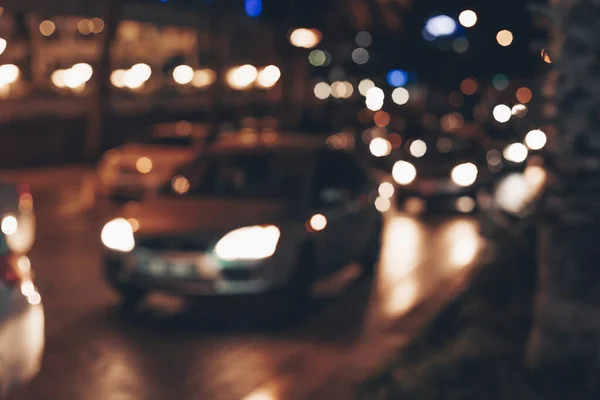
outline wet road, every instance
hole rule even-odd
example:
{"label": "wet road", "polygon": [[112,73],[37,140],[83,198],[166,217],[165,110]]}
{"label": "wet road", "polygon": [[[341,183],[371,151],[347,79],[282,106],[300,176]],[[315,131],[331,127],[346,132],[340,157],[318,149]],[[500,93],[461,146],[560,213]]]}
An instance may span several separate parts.
{"label": "wet road", "polygon": [[393,213],[387,216],[383,252],[378,274],[373,282],[357,281],[344,288],[353,269],[349,268],[338,278],[324,284],[313,311],[297,323],[286,328],[267,326],[251,317],[254,306],[206,301],[185,308],[180,302],[158,296],[148,306],[131,316],[123,315],[116,306],[117,298],[103,282],[100,261],[99,229],[109,210],[100,211],[90,216],[75,214],[57,203],[52,207],[38,205],[38,238],[31,257],[46,310],[47,345],[41,373],[28,385],[13,393],[12,399],[106,400],[145,399],[204,399],[219,400],[320,399],[349,398],[352,385],[420,329],[426,319],[460,290],[473,266],[482,242],[477,233],[477,223],[467,218],[423,222]]}

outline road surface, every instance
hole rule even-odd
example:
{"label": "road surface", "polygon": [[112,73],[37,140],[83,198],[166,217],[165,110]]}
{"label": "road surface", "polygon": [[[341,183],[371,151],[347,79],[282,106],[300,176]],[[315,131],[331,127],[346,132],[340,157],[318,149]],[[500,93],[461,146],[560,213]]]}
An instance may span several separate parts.
{"label": "road surface", "polygon": [[349,399],[354,386],[418,331],[435,312],[459,292],[473,270],[482,242],[478,235],[476,222],[466,217],[426,222],[393,213],[386,215],[384,243],[378,274],[373,281],[351,280],[355,271],[351,266],[336,278],[322,284],[313,311],[288,327],[273,327],[252,316],[265,310],[253,304],[234,304],[211,300],[190,304],[162,296],[151,297],[148,305],[129,316],[119,311],[117,298],[103,282],[99,233],[103,221],[111,215],[110,207],[100,206],[90,214],[81,214],[70,204],[78,195],[77,191],[59,190],[59,181],[55,198],[47,201],[37,198],[38,228],[37,242],[30,256],[46,311],[47,344],[42,370],[32,382],[14,392],[10,400],[58,399],[62,400],[195,399],[225,400],[324,399]]}

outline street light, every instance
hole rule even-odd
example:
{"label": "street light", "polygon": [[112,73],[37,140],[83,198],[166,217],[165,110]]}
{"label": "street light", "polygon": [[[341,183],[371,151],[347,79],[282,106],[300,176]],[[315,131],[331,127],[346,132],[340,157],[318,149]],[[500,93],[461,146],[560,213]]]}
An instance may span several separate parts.
{"label": "street light", "polygon": [[322,40],[322,36],[321,32],[317,29],[298,28],[293,31],[290,35],[289,39],[291,44],[296,47],[309,49],[314,47],[318,45]]}
{"label": "street light", "polygon": [[255,82],[258,76],[258,71],[253,65],[247,64],[242,66],[232,68],[227,72],[226,79],[231,88],[238,90],[243,90],[247,88]]}
{"label": "street light", "polygon": [[259,87],[266,88],[270,88],[274,86],[279,80],[281,76],[281,71],[277,66],[273,65],[268,65],[270,66],[265,67],[258,73],[257,84]]}

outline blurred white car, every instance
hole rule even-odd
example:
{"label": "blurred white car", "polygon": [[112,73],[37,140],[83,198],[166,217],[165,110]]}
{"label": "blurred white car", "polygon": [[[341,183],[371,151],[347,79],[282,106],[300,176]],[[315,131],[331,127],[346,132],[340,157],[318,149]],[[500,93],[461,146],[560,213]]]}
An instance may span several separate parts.
{"label": "blurred white car", "polygon": [[39,371],[44,345],[44,313],[40,296],[33,282],[33,275],[29,259],[25,254],[32,246],[35,234],[35,220],[33,212],[33,199],[27,187],[10,184],[0,183],[0,397],[6,395],[11,387],[29,380]]}
{"label": "blurred white car", "polygon": [[291,137],[281,137],[264,145],[223,143],[212,146],[210,153],[197,159],[176,175],[157,197],[126,205],[102,228],[101,239],[106,248],[105,271],[108,281],[130,305],[136,303],[150,291],[166,291],[183,296],[277,294],[300,305],[308,298],[313,283],[353,261],[359,261],[368,273],[373,271],[379,255],[382,219],[372,201],[377,186],[361,163],[348,153],[326,149],[323,140]]}
{"label": "blurred white car", "polygon": [[178,167],[189,162],[204,144],[205,130],[199,129],[186,130],[182,135],[181,130],[155,129],[152,135],[145,139],[138,142],[129,143],[106,152],[101,159],[96,172],[98,184],[97,191],[99,195],[119,200],[138,199],[149,193],[155,192],[169,180]]}

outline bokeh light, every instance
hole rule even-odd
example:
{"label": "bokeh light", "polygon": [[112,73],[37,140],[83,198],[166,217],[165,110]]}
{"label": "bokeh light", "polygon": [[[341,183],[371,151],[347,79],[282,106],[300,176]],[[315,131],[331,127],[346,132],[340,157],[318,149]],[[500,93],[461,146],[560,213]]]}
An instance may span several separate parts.
{"label": "bokeh light", "polygon": [[511,108],[506,105],[502,104],[495,106],[493,110],[493,115],[495,120],[501,123],[505,123],[509,121],[511,119],[512,113]]}
{"label": "bokeh light", "polygon": [[231,88],[239,90],[243,90],[251,86],[256,80],[258,76],[258,71],[253,65],[247,64],[242,66],[232,68],[227,72],[226,79]]}
{"label": "bokeh light", "polygon": [[372,155],[376,157],[383,157],[388,155],[391,153],[392,149],[391,143],[387,139],[379,137],[375,137],[369,145],[369,149]]}
{"label": "bokeh light", "polygon": [[524,104],[517,104],[512,107],[511,111],[512,115],[517,117],[519,118],[523,118],[527,115],[528,109]]}
{"label": "bokeh light", "polygon": [[396,69],[388,72],[387,77],[387,81],[390,86],[395,87],[401,87],[405,85],[408,81],[408,73],[402,70]]}
{"label": "bokeh light", "polygon": [[267,88],[273,87],[279,80],[281,76],[281,71],[277,66],[273,65],[269,65],[261,70],[258,74],[257,83],[260,87]]}
{"label": "bokeh light", "polygon": [[532,93],[530,89],[526,87],[522,87],[517,90],[516,95],[517,100],[521,103],[526,104],[530,102],[532,98]]}
{"label": "bokeh light", "polygon": [[387,127],[389,124],[391,119],[389,114],[386,112],[381,110],[376,112],[373,119],[375,124],[379,127]]}
{"label": "bokeh light", "polygon": [[361,31],[356,35],[355,40],[356,44],[361,47],[365,48],[370,46],[372,43],[372,36],[369,32],[365,31]]}
{"label": "bokeh light", "polygon": [[543,149],[545,147],[547,140],[546,134],[542,131],[538,129],[529,131],[525,137],[525,144],[529,149],[534,151]]}
{"label": "bokeh light", "polygon": [[20,75],[20,70],[16,65],[12,64],[5,64],[0,66],[0,86],[16,82]]}
{"label": "bokeh light", "polygon": [[431,18],[427,20],[425,27],[427,33],[434,37],[448,36],[454,34],[457,28],[457,25],[454,19],[446,15],[439,15]]}
{"label": "bokeh light", "polygon": [[368,109],[372,111],[376,111],[380,110],[383,106],[385,97],[383,90],[377,87],[372,87],[367,92],[365,103]]}
{"label": "bokeh light", "polygon": [[5,39],[1,38],[0,39],[0,55],[3,54],[6,49],[7,45],[7,41]]}
{"label": "bokeh light", "polygon": [[79,21],[78,25],[78,29],[80,33],[84,35],[88,35],[92,33],[94,29],[94,26],[91,20],[87,19],[83,19]]}
{"label": "bokeh light", "polygon": [[195,71],[191,84],[195,87],[200,88],[209,86],[213,84],[216,80],[216,72],[211,69],[201,69]]}
{"label": "bokeh light", "polygon": [[400,87],[401,88],[396,88],[392,93],[392,100],[398,105],[403,105],[407,103],[409,101],[410,97],[409,91],[407,89]]}
{"label": "bokeh light", "polygon": [[311,51],[308,58],[311,65],[318,67],[325,66],[327,65],[330,57],[329,57],[327,52],[320,50],[314,50],[312,51]]}
{"label": "bokeh light", "polygon": [[502,30],[497,33],[496,39],[498,43],[499,44],[504,47],[510,46],[512,44],[513,40],[513,35],[511,31],[507,30]]}
{"label": "bokeh light", "polygon": [[516,163],[520,163],[525,161],[528,155],[528,150],[526,146],[521,143],[514,143],[504,148],[503,155],[506,160]]}
{"label": "bokeh light", "polygon": [[97,34],[103,31],[105,26],[104,22],[101,18],[95,17],[96,18],[92,18],[91,20],[93,27],[93,28],[92,32],[96,34]]}
{"label": "bokeh light", "polygon": [[409,147],[409,151],[412,156],[416,158],[420,158],[424,156],[426,154],[427,150],[427,146],[425,142],[419,139],[418,139],[414,141],[413,141]]}
{"label": "bokeh light", "polygon": [[391,207],[391,203],[389,199],[381,196],[376,199],[374,204],[376,208],[379,212],[384,213],[388,211]]}
{"label": "bokeh light", "polygon": [[477,81],[473,78],[465,78],[461,83],[460,88],[462,93],[469,96],[474,94],[478,91],[478,86]]}
{"label": "bokeh light", "polygon": [[476,25],[478,19],[477,15],[474,11],[470,10],[464,10],[459,14],[459,18],[458,19],[460,23],[463,27],[470,28]]}
{"label": "bokeh light", "polygon": [[354,63],[359,64],[357,65],[362,65],[366,64],[369,60],[370,56],[368,50],[367,50],[363,48],[357,48],[355,49],[354,49],[351,56]]}
{"label": "bokeh light", "polygon": [[322,38],[322,35],[320,31],[316,29],[299,28],[294,30],[290,35],[289,39],[291,44],[296,47],[309,49],[314,47],[319,44]]}
{"label": "bokeh light", "polygon": [[331,87],[331,95],[336,98],[346,99],[352,96],[354,89],[351,83],[346,81],[337,81],[332,83],[330,89]]}
{"label": "bokeh light", "polygon": [[329,98],[331,95],[331,88],[329,84],[325,82],[320,82],[315,85],[314,90],[315,97],[322,100]]}
{"label": "bokeh light", "polygon": [[49,20],[45,20],[40,23],[39,27],[40,33],[44,36],[50,36],[55,32],[56,28],[55,23]]}
{"label": "bokeh light", "polygon": [[393,185],[389,182],[384,182],[379,185],[378,192],[381,197],[387,198],[391,198],[394,194],[395,190]]}
{"label": "bokeh light", "polygon": [[361,80],[358,86],[359,93],[364,96],[366,96],[369,89],[375,87],[375,83],[372,80],[368,79],[364,79],[362,80]]}
{"label": "bokeh light", "polygon": [[188,65],[178,65],[173,71],[173,78],[175,82],[181,85],[189,84],[193,80],[194,72],[193,68]]}
{"label": "bokeh light", "polygon": [[549,64],[552,63],[552,60],[549,54],[546,50],[547,49],[542,49],[541,54],[541,56],[544,62]]}

